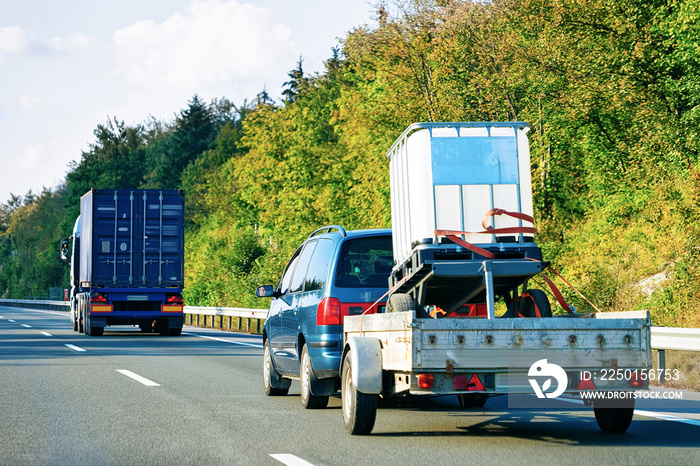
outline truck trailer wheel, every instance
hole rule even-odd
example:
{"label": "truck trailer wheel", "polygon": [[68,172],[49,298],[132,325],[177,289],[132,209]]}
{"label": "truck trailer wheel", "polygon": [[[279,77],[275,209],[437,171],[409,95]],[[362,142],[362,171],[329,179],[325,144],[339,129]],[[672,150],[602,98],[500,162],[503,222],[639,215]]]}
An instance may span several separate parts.
{"label": "truck trailer wheel", "polygon": [[342,389],[341,393],[342,411],[344,424],[347,432],[352,435],[366,435],[370,434],[375,424],[378,401],[378,395],[374,394],[366,394],[358,391],[352,379],[352,371],[351,367],[353,363],[351,355],[349,351],[343,360],[342,369]]}
{"label": "truck trailer wheel", "polygon": [[626,431],[629,427],[633,418],[635,402],[634,398],[629,399],[612,399],[614,400],[600,399],[594,401],[594,412],[597,424],[603,432],[610,433],[621,433]]}

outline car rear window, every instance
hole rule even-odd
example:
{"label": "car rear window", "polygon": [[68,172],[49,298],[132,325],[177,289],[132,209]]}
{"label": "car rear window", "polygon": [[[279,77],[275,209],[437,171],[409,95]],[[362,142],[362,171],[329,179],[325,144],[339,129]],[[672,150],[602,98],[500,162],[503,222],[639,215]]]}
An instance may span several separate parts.
{"label": "car rear window", "polygon": [[393,264],[392,236],[374,236],[347,240],[343,244],[338,260],[338,265],[335,280],[335,286],[342,288],[388,288],[388,280]]}

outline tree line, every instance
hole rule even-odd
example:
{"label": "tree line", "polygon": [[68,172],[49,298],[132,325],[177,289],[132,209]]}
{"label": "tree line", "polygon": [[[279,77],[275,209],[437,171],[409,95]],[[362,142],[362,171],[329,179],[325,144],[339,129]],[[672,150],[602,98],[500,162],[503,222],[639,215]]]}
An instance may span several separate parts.
{"label": "tree line", "polygon": [[[58,241],[70,234],[82,194],[91,188],[182,188],[186,196],[186,303],[192,305],[262,307],[252,294],[256,285],[276,282],[288,257],[303,238],[323,224],[340,224],[348,228],[390,227],[389,172],[385,152],[406,126],[415,121],[529,121],[537,238],[545,257],[600,308],[610,310],[651,309],[656,324],[698,326],[700,231],[700,172],[697,168],[700,144],[700,0],[495,0],[487,3],[462,0],[403,0],[378,7],[375,26],[357,26],[331,52],[322,72],[306,74],[301,58],[282,89],[283,101],[275,102],[265,91],[238,106],[223,97],[206,104],[196,94],[172,121],[149,120],[131,127],[114,117],[96,127],[94,141],[70,169],[61,188],[14,197],[0,207],[0,297],[19,297],[45,294],[48,286],[68,286],[67,270],[57,257]],[[591,309],[575,292],[563,286],[564,293],[583,312]]]}

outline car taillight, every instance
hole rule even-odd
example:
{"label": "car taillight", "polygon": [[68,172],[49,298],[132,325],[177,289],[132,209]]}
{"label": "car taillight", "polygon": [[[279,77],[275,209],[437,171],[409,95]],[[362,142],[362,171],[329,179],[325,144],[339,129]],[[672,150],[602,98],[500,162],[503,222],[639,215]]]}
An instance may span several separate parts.
{"label": "car taillight", "polygon": [[317,317],[316,321],[317,325],[340,325],[341,308],[340,299],[325,297],[319,304],[317,310]]}

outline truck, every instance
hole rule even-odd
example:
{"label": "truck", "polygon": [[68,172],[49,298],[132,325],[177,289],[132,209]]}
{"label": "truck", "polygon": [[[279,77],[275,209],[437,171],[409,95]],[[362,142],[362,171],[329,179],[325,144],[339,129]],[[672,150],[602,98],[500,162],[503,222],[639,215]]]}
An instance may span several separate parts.
{"label": "truck", "polygon": [[[69,262],[71,282],[70,313],[73,330],[91,336],[102,336],[106,326],[121,325],[138,326],[143,333],[155,332],[168,336],[180,336],[184,322],[183,305],[184,267],[184,196],[181,190],[160,190],[92,189],[81,197],[80,214],[76,220],[71,238],[62,240],[61,249],[62,257]],[[69,241],[72,237],[72,248],[69,255]]]}
{"label": "truck", "polygon": [[[376,418],[378,400],[408,395],[457,395],[461,407],[482,407],[493,396],[508,396],[508,406],[518,406],[527,395],[548,401],[562,396],[577,397],[593,409],[597,423],[604,432],[624,432],[630,425],[634,410],[635,391],[648,389],[651,369],[650,319],[647,311],[577,313],[547,275],[552,264],[544,259],[535,240],[527,122],[457,122],[453,123],[416,123],[407,128],[386,154],[390,162],[390,185],[394,263],[385,300],[387,312],[345,317],[340,377],[343,422],[350,435],[371,434]],[[549,295],[553,295],[563,309],[554,316]],[[530,287],[534,282],[543,283],[540,288]]]}

